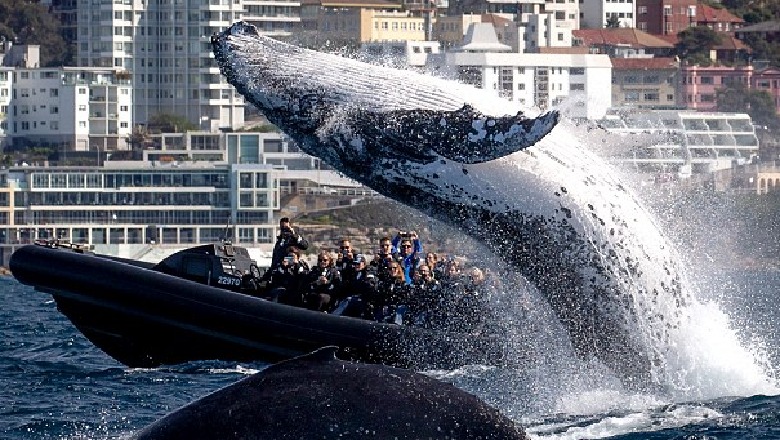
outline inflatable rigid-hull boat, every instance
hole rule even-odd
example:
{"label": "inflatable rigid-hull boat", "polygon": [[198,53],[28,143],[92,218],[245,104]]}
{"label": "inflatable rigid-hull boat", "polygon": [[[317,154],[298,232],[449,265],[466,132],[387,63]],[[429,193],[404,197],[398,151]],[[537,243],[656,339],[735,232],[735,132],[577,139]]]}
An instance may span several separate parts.
{"label": "inflatable rigid-hull boat", "polygon": [[[180,252],[156,265],[86,252],[80,249],[41,245],[28,245],[15,251],[10,262],[11,271],[17,280],[53,296],[59,310],[96,346],[121,363],[131,367],[151,367],[197,360],[277,361],[291,358],[324,346],[338,346],[342,358],[413,368],[449,368],[469,363],[501,363],[501,345],[492,337],[450,332],[404,325],[389,324],[313,311],[277,303],[226,288],[236,286],[230,278],[231,272],[220,273],[221,262],[201,282],[172,274],[171,261],[198,255],[217,260],[216,255],[191,251],[213,246],[208,245]],[[231,248],[231,253],[240,257],[240,248]]]}

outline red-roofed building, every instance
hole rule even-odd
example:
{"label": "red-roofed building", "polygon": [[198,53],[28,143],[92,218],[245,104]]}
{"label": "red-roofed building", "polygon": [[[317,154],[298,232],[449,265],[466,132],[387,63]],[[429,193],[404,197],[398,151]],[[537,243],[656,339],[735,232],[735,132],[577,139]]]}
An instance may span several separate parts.
{"label": "red-roofed building", "polygon": [[581,46],[589,48],[590,53],[600,53],[607,54],[613,57],[623,57],[631,55],[646,54],[661,56],[669,56],[674,49],[674,45],[658,37],[634,28],[602,28],[600,29],[580,29],[572,32],[575,46]]}
{"label": "red-roofed building", "polygon": [[678,107],[678,80],[679,64],[674,58],[665,57],[661,58],[612,58],[612,102],[614,107],[650,109],[665,109]]}
{"label": "red-roofed building", "polygon": [[767,93],[772,97],[775,104],[776,113],[780,114],[780,68],[768,67],[768,68],[756,71],[754,73],[751,83],[751,87],[757,90],[765,91]]}
{"label": "red-roofed building", "polygon": [[714,8],[705,4],[699,4],[696,11],[696,25],[701,26],[706,26],[717,32],[732,32],[740,28],[744,24],[744,20],[723,9]]}
{"label": "red-roofed building", "polygon": [[697,5],[697,0],[637,0],[637,28],[650,34],[657,35],[674,35],[696,23]]}
{"label": "red-roofed building", "polygon": [[729,67],[720,65],[708,66],[691,66],[683,65],[681,69],[681,85],[680,89],[681,99],[681,104],[691,109],[702,111],[715,111],[717,107],[717,94],[718,90],[735,82],[740,82],[746,84],[753,84],[754,66]]}
{"label": "red-roofed building", "polygon": [[[752,50],[740,40],[736,38],[733,33],[719,32],[721,42],[711,49],[709,58],[715,63],[738,64],[745,64],[750,57]],[[678,44],[678,37],[675,35],[666,35],[658,37],[675,46]]]}

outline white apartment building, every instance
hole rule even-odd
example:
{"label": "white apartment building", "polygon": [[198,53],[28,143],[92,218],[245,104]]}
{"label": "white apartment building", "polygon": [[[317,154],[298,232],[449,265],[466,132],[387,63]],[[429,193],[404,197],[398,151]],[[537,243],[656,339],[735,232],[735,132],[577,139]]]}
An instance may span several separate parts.
{"label": "white apartment building", "polygon": [[8,117],[11,103],[13,79],[13,68],[0,66],[0,148],[5,148],[8,138],[8,128],[9,130]]}
{"label": "white apartment building", "polygon": [[582,8],[581,7],[580,19],[583,28],[604,28],[610,17],[613,16],[619,21],[621,27],[636,28],[636,5],[634,0],[581,0]]}
{"label": "white apartment building", "polygon": [[388,65],[400,67],[421,67],[426,65],[428,58],[434,54],[441,54],[441,44],[437,41],[423,41],[397,40],[395,41],[375,41],[362,43],[360,49],[360,54],[361,58],[368,62],[378,62],[384,65]]}
{"label": "white apartment building", "polygon": [[[83,68],[61,67],[57,68],[13,68],[0,71],[0,125],[8,143],[19,146],[32,145],[61,147],[66,151],[104,151],[129,148],[127,140],[132,131],[133,122],[132,115],[133,92],[128,74],[109,68]],[[10,89],[10,100],[2,97]]]}
{"label": "white apartment building", "polygon": [[543,110],[555,107],[562,108],[567,116],[577,119],[598,119],[604,116],[611,105],[611,63],[607,55],[576,54],[482,53],[452,52],[445,55],[446,65],[458,71],[459,79],[480,88],[496,91],[499,95],[528,107],[537,107]]}
{"label": "white apartment building", "polygon": [[292,35],[295,28],[297,28],[301,20],[300,14],[301,4],[301,0],[239,0],[242,2],[244,11],[242,19],[255,25],[259,31],[267,35],[277,37],[286,37]]}
{"label": "white apartment building", "polygon": [[443,43],[445,47],[460,45],[467,34],[471,26],[482,23],[492,25],[499,42],[511,47],[512,52],[524,53],[529,52],[534,53],[545,47],[572,47],[572,29],[569,23],[555,20],[555,12],[544,12],[545,5],[544,0],[531,0],[515,6],[517,13],[466,14],[451,16],[438,17],[434,26],[434,38]]}
{"label": "white apartment building", "polygon": [[[134,92],[133,119],[138,123],[145,123],[151,116],[163,113],[183,116],[202,129],[239,128],[244,124],[244,100],[221,76],[211,51],[210,36],[242,18],[246,11],[261,17],[267,12],[257,7],[264,2],[233,0],[77,0],[77,61],[81,66],[108,67],[123,69],[131,75]],[[274,5],[280,2],[265,2]]]}
{"label": "white apartment building", "polygon": [[571,30],[575,30],[580,28],[580,7],[579,0],[545,0],[544,12],[553,14],[558,27],[563,28],[568,28]]}
{"label": "white apartment building", "polygon": [[572,29],[569,22],[556,20],[553,12],[533,14],[523,14],[522,21],[505,27],[505,31],[503,41],[512,46],[514,51],[524,53],[537,53],[542,48],[572,47]]}

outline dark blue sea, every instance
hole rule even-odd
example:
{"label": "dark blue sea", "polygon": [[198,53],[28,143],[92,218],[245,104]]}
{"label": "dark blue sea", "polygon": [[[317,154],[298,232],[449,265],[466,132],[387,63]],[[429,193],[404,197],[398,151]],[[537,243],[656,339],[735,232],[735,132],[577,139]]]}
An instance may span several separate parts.
{"label": "dark blue sea", "polygon": [[[771,392],[739,392],[753,390],[772,390],[775,366],[780,365],[780,300],[780,272],[771,270],[726,271],[709,277],[705,283],[713,288],[707,300],[725,312],[729,322],[713,322],[706,325],[732,325],[742,347],[764,365],[760,373],[746,372],[740,367],[744,359],[724,359],[726,368],[733,361],[734,369],[723,368],[717,373],[704,373],[698,389],[642,394],[632,394],[598,384],[590,388],[581,384],[567,394],[559,376],[551,387],[559,389],[552,396],[544,382],[527,383],[524,378],[501,373],[486,367],[473,367],[455,371],[431,373],[485,399],[525,426],[532,438],[578,439],[608,438],[621,439],[780,439],[780,397]],[[263,368],[263,364],[239,364],[228,362],[201,362],[154,369],[131,369],[124,367],[91,345],[57,310],[51,297],[20,284],[10,277],[2,277],[0,283],[0,440],[43,439],[118,439],[126,436],[174,409]],[[712,390],[729,390],[721,395],[700,392],[702,387]],[[710,352],[713,357],[724,356],[716,345]],[[549,367],[552,376],[554,366],[540,365],[542,378]],[[694,371],[697,366],[691,365],[682,369]]]}

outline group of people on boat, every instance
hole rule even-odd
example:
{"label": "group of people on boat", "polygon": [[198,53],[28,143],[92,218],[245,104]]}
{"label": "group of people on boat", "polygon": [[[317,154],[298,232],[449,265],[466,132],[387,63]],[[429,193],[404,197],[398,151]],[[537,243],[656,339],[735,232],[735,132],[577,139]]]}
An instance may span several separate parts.
{"label": "group of people on boat", "polygon": [[464,269],[463,260],[443,257],[433,252],[424,254],[421,239],[414,231],[400,231],[393,237],[383,236],[377,244],[379,248],[368,254],[353,248],[349,239],[342,239],[334,252],[322,251],[318,253],[316,263],[311,268],[300,254],[309,247],[308,241],[294,230],[288,218],[281,218],[280,233],[274,248],[271,265],[263,278],[268,284],[264,296],[270,300],[323,312],[390,323],[440,327],[456,325],[460,327],[473,328],[483,319],[485,306],[491,289],[495,288],[491,275],[476,266]]}

